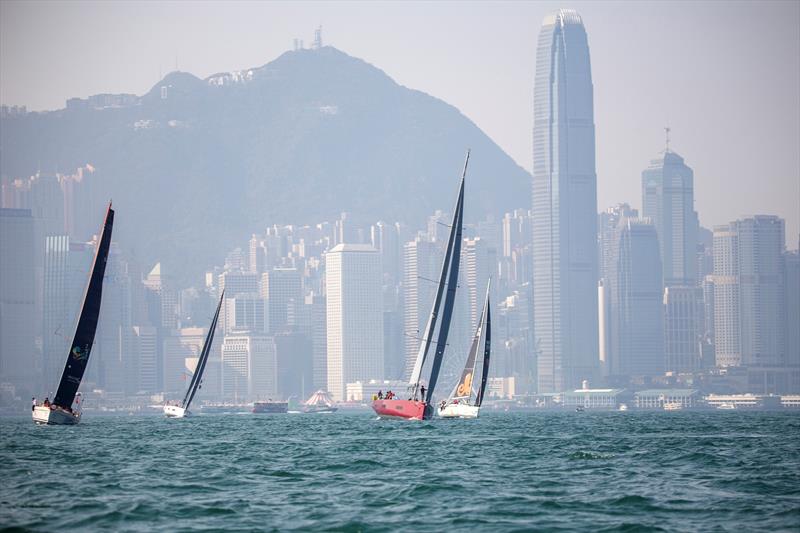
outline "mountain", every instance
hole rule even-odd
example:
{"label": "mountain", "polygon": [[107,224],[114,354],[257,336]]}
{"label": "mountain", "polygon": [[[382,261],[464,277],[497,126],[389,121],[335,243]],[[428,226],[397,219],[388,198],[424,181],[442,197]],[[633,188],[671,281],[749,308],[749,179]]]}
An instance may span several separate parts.
{"label": "mountain", "polygon": [[363,221],[403,221],[416,228],[437,208],[451,210],[467,147],[472,149],[465,211],[468,222],[528,205],[530,176],[456,108],[432,96],[401,86],[376,67],[331,47],[288,52],[262,67],[234,73],[221,73],[202,80],[188,73],[172,72],[144,95],[100,95],[86,99],[71,99],[64,110],[0,117],[0,175],[21,178],[40,170],[67,172],[87,163],[93,164],[102,180],[103,193],[113,198],[118,215],[115,238],[144,264],[162,261],[166,270],[195,274],[221,261],[226,252],[272,224],[310,224],[333,219],[346,210]]}

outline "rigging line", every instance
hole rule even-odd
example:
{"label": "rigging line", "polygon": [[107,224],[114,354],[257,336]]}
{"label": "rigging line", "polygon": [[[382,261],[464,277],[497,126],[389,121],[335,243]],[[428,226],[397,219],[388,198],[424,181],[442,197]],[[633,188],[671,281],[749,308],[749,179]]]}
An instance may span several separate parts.
{"label": "rigging line", "polygon": [[[417,276],[418,279],[421,279],[432,283],[436,285],[447,285],[447,283],[441,283],[438,281],[422,276]],[[457,284],[456,287],[460,288],[460,284]]]}
{"label": "rigging line", "polygon": [[[414,335],[404,332],[403,335],[420,341],[425,341],[428,339],[421,337],[417,337],[419,336]],[[449,345],[449,343],[447,343],[444,345]]]}

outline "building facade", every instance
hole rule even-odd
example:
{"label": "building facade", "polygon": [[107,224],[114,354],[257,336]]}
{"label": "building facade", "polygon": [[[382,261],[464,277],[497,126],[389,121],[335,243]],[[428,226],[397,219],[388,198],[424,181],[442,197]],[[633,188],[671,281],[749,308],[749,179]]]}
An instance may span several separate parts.
{"label": "building facade", "polygon": [[596,374],[598,362],[597,275],[595,137],[593,117],[593,88],[587,35],[580,17],[574,10],[561,10],[544,19],[538,41],[534,96],[533,165],[532,199],[534,326],[539,349],[538,366],[538,391],[542,393],[566,390],[578,386],[583,379],[591,379]]}
{"label": "building facade", "polygon": [[340,244],[331,249],[326,255],[327,319],[327,348],[328,390],[336,401],[345,400],[346,383],[375,379],[382,380],[384,376],[383,329],[383,310],[381,284],[381,264],[379,252],[369,245]]}
{"label": "building facade", "polygon": [[783,257],[785,238],[783,220],[775,216],[757,215],[735,221],[725,226],[719,226],[714,228],[714,289],[715,353],[717,366],[742,366],[775,367],[783,365],[785,361],[785,322],[784,261]]}

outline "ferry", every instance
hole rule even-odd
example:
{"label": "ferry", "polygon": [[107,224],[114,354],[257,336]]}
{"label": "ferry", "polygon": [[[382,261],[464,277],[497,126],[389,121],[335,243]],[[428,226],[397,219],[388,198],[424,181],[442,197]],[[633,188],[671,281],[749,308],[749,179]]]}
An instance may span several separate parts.
{"label": "ferry", "polygon": [[252,412],[256,414],[282,414],[288,412],[288,401],[275,401],[269,400],[267,401],[255,401],[253,407]]}

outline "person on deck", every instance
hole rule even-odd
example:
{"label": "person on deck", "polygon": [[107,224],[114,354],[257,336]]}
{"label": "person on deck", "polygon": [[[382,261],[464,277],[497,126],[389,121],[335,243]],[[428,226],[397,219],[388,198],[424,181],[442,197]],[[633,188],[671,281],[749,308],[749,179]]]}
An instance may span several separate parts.
{"label": "person on deck", "polygon": [[32,411],[34,411],[36,406],[36,398],[34,397],[32,397]]}
{"label": "person on deck", "polygon": [[383,395],[382,390],[379,390],[378,395],[377,393],[377,398],[379,399],[383,399]]}
{"label": "person on deck", "polygon": [[50,405],[49,397],[46,397],[44,401],[43,406],[47,407],[51,406]]}
{"label": "person on deck", "polygon": [[426,387],[425,389],[424,385],[420,387],[421,393],[421,401],[425,402]]}

